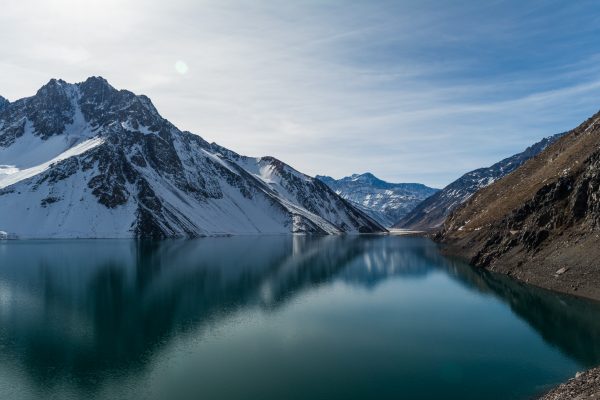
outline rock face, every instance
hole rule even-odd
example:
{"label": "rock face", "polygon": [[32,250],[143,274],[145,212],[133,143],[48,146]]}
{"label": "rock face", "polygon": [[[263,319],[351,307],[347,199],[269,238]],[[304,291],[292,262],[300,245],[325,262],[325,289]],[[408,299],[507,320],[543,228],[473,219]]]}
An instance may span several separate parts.
{"label": "rock face", "polygon": [[600,112],[551,145],[536,157],[531,159],[511,174],[475,194],[472,198],[449,217],[437,238],[451,245],[451,249],[469,258],[474,265],[509,274],[515,277],[543,287],[588,297],[600,299],[600,248],[599,244],[600,236]]}
{"label": "rock face", "polygon": [[227,234],[377,232],[385,229],[337,195],[324,184],[297,171],[273,157],[252,158],[239,155],[188,132],[183,132],[159,115],[149,98],[113,88],[105,79],[94,77],[76,85],[53,79],[32,97],[15,101],[0,108],[0,230],[22,238],[91,237],[123,237],[156,238]]}
{"label": "rock face", "polygon": [[390,227],[425,199],[437,192],[439,190],[416,183],[390,183],[379,179],[369,172],[362,174],[357,174],[337,180],[327,176],[317,176],[316,178],[324,182],[339,195],[352,203],[384,226]]}
{"label": "rock face", "polygon": [[475,192],[489,185],[513,171],[525,162],[538,154],[562,135],[562,133],[544,139],[528,148],[524,151],[503,160],[487,168],[481,168],[467,173],[418,205],[409,213],[395,223],[393,227],[400,228],[422,230],[429,230],[439,228],[451,212],[470,198]]}
{"label": "rock face", "polygon": [[0,111],[4,108],[8,106],[9,105],[9,101],[3,97],[1,95],[0,97]]}

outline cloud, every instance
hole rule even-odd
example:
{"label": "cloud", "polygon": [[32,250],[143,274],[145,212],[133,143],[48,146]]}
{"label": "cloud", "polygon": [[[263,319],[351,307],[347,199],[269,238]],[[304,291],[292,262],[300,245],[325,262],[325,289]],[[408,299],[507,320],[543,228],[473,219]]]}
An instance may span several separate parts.
{"label": "cloud", "polygon": [[90,75],[102,75],[114,85],[150,96],[163,115],[178,126],[247,155],[273,155],[310,174],[346,175],[367,170],[388,180],[419,181],[441,187],[467,170],[489,164],[518,151],[542,137],[572,128],[597,110],[600,76],[596,68],[600,46],[595,40],[600,24],[594,23],[593,3],[546,5],[499,1],[468,5],[415,1],[308,1],[286,2],[215,0],[140,1],[8,0],[0,16],[0,35],[5,38],[0,45],[0,76],[7,77],[0,88],[0,94],[13,99],[30,95],[53,76],[78,82]]}

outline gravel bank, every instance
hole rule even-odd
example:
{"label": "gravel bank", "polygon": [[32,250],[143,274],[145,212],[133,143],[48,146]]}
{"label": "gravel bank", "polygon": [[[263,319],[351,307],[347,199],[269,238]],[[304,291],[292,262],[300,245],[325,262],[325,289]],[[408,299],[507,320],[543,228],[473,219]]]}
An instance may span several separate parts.
{"label": "gravel bank", "polygon": [[595,399],[600,399],[600,367],[579,374],[574,378],[565,383],[560,385],[540,398],[540,400],[572,400]]}

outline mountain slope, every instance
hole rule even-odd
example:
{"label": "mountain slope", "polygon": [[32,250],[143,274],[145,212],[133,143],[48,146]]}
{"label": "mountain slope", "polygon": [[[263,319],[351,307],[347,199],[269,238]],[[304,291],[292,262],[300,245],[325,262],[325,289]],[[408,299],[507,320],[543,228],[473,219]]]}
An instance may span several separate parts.
{"label": "mountain slope", "polygon": [[562,135],[562,133],[545,138],[529,147],[524,151],[507,158],[487,168],[481,168],[467,173],[415,207],[412,211],[394,224],[396,228],[427,230],[439,228],[450,213],[467,200],[477,191],[489,185],[513,171],[525,162],[538,154]]}
{"label": "mountain slope", "polygon": [[600,248],[598,244],[600,230],[600,112],[560,139],[508,176],[475,194],[469,201],[450,216],[437,237],[468,258],[475,265],[506,273],[517,278],[548,288],[600,299]]}
{"label": "mountain slope", "polygon": [[376,232],[384,229],[320,182],[299,172],[272,157],[256,158],[244,157],[190,133],[181,131],[160,116],[148,98],[123,90],[116,90],[103,79],[94,77],[76,85],[53,79],[33,96],[10,103],[0,111],[0,229],[20,238],[75,237],[186,237],[223,234]]}
{"label": "mountain slope", "polygon": [[438,189],[431,188],[421,184],[413,183],[390,183],[379,179],[369,172],[362,174],[357,174],[337,180],[327,176],[317,176],[316,178],[324,182],[339,195],[345,199],[351,201],[354,205],[362,210],[384,226],[390,227],[422,201],[438,191]]}
{"label": "mountain slope", "polygon": [[9,105],[9,101],[3,97],[1,95],[0,97],[0,111],[4,108],[8,106]]}

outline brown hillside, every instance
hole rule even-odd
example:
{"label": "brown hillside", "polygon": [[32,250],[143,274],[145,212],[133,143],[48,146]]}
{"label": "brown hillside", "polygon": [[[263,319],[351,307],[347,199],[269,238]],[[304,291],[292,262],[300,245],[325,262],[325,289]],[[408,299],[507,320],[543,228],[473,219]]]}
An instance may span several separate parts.
{"label": "brown hillside", "polygon": [[600,111],[512,173],[477,193],[449,217],[437,238],[450,245],[450,249],[470,258],[473,264],[509,274],[529,282],[554,289],[600,299]]}

